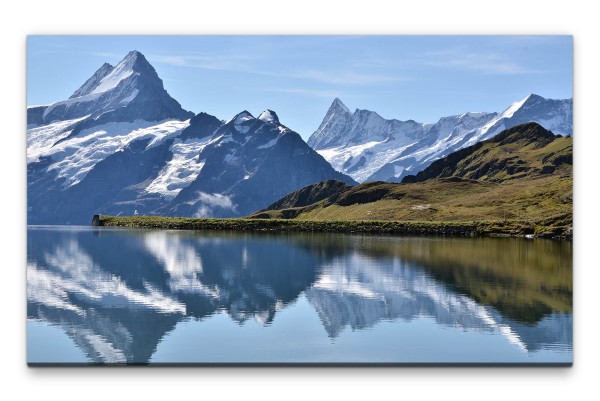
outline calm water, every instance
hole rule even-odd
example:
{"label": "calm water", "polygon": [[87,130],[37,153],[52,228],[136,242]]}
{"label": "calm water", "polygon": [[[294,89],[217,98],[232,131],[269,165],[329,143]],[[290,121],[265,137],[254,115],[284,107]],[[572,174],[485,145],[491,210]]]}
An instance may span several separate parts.
{"label": "calm water", "polygon": [[247,363],[265,362],[455,363],[570,363],[572,359],[572,248],[570,242],[511,239],[453,239],[359,236],[335,234],[287,234],[267,235],[234,233],[98,229],[83,227],[29,227],[27,265],[28,363],[136,364],[238,362]]}

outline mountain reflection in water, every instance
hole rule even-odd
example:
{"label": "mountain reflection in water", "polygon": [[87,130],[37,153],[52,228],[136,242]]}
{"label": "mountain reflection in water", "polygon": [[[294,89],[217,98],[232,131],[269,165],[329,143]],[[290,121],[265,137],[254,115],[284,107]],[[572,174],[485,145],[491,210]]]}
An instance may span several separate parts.
{"label": "mountain reflection in water", "polygon": [[277,316],[302,298],[314,308],[327,336],[334,342],[346,328],[359,332],[375,327],[382,322],[408,322],[430,317],[439,326],[470,332],[496,334],[525,353],[547,348],[572,349],[572,243],[540,240],[411,238],[314,234],[306,233],[269,235],[215,232],[154,231],[45,227],[30,227],[28,231],[27,284],[27,313],[30,320],[61,328],[92,363],[149,363],[162,340],[181,322],[192,320],[201,324],[215,315],[225,313],[240,326],[251,319],[267,330]]}

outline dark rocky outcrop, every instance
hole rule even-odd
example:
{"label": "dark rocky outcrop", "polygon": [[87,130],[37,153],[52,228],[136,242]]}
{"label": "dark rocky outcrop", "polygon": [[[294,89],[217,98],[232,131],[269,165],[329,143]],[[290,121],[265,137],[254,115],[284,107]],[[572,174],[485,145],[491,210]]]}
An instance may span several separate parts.
{"label": "dark rocky outcrop", "polygon": [[39,125],[44,124],[44,120],[43,116],[44,112],[48,106],[33,106],[35,107],[31,107],[27,108],[27,125]]}
{"label": "dark rocky outcrop", "polygon": [[[268,119],[255,118],[248,111],[243,111],[219,128],[214,134],[215,140],[206,146],[199,155],[199,159],[204,161],[204,166],[195,181],[181,191],[170,204],[160,210],[161,214],[203,217],[207,213],[216,217],[225,217],[245,215],[261,209],[286,195],[298,189],[324,180],[333,179],[352,185],[357,184],[351,178],[334,170],[326,160],[304,142],[299,134],[280,124],[276,118]],[[209,201],[210,194],[219,194],[219,198],[211,197]]]}
{"label": "dark rocky outcrop", "polygon": [[207,113],[202,112],[190,119],[190,125],[182,131],[180,138],[183,140],[194,138],[203,138],[212,135],[217,129],[223,125],[223,122],[217,118]]}
{"label": "dark rocky outcrop", "polygon": [[351,188],[351,186],[343,182],[335,180],[326,180],[307,186],[288,195],[273,203],[261,211],[286,209],[307,206],[320,201],[333,198]]}

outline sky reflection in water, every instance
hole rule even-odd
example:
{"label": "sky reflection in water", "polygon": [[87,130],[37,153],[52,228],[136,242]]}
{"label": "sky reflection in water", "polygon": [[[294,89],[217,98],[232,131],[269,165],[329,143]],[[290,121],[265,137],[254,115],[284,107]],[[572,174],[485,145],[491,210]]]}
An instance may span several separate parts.
{"label": "sky reflection in water", "polygon": [[467,363],[489,362],[508,363],[569,363],[572,359],[572,251],[570,242],[511,239],[451,239],[379,237],[299,233],[270,235],[232,233],[95,229],[89,228],[29,227],[27,257],[28,362],[114,364],[240,362],[320,362]]}

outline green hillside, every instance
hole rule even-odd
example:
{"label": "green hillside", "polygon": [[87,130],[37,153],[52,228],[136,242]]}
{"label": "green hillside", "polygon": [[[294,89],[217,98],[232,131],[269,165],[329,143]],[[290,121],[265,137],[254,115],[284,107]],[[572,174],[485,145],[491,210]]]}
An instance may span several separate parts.
{"label": "green hillside", "polygon": [[[492,139],[458,151],[435,162],[429,167],[415,176],[406,177],[403,183],[369,182],[347,189],[339,184],[330,196],[312,204],[284,208],[271,207],[249,216],[253,218],[292,218],[302,220],[326,220],[345,221],[378,220],[448,222],[509,221],[532,226],[536,235],[559,237],[570,237],[572,232],[572,199],[573,187],[572,164],[572,138],[556,136],[535,123],[528,123],[504,131]],[[296,194],[292,193],[285,198],[296,199]],[[298,191],[311,192],[307,187]],[[326,187],[335,187],[331,182]],[[324,183],[314,184],[322,187]]]}

